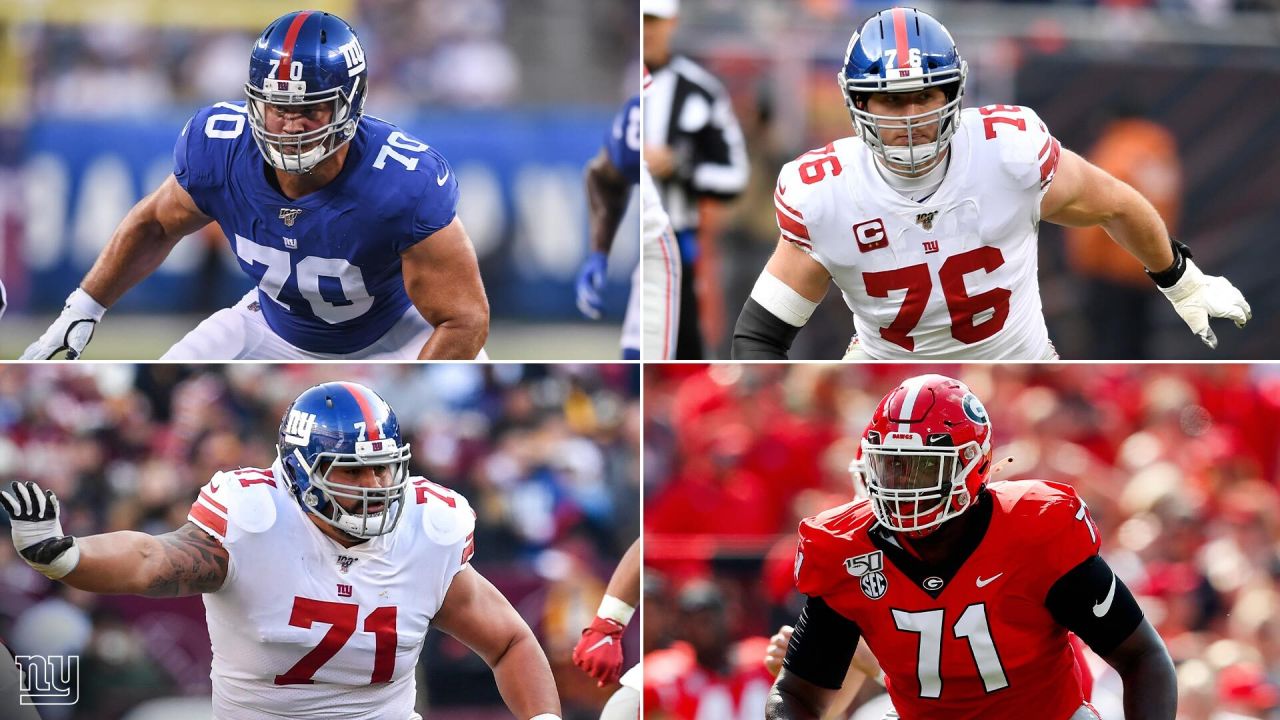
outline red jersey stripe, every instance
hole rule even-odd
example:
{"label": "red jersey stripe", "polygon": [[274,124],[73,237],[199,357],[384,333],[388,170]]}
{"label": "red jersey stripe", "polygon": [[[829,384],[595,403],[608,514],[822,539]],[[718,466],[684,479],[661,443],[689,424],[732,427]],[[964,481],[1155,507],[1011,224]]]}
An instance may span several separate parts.
{"label": "red jersey stripe", "polygon": [[780,229],[785,232],[807,241],[810,239],[807,229],[802,223],[798,222],[782,212],[776,210],[776,216]]}
{"label": "red jersey stripe", "polygon": [[803,220],[803,214],[790,206],[784,201],[779,190],[775,189],[774,201],[782,209],[786,211],[797,219]]}
{"label": "red jersey stripe", "polygon": [[213,532],[218,539],[225,538],[227,531],[227,519],[218,515],[207,507],[197,502],[192,507],[187,518],[200,525],[205,529]]}
{"label": "red jersey stripe", "polygon": [[227,508],[222,504],[215,500],[209,492],[202,489],[199,495],[200,500],[206,503],[211,507],[225,514],[227,513]]}
{"label": "red jersey stripe", "polygon": [[288,28],[284,42],[283,55],[279,66],[277,78],[281,80],[289,80],[293,53],[297,38],[311,11],[303,11],[296,16]]}

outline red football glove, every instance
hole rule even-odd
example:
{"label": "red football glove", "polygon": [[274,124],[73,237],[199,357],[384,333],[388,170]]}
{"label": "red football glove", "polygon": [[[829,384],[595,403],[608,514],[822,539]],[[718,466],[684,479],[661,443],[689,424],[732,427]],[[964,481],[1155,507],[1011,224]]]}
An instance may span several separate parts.
{"label": "red football glove", "polygon": [[620,678],[623,662],[623,651],[621,641],[625,627],[614,620],[597,616],[583,632],[580,640],[573,652],[572,659],[577,666],[597,681],[598,686],[614,683]]}

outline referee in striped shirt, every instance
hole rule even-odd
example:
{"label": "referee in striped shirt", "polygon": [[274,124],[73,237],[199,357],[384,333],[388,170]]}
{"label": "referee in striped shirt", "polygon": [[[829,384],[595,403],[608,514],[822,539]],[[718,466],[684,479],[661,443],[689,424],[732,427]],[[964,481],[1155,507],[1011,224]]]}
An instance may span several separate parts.
{"label": "referee in striped shirt", "polygon": [[644,99],[644,159],[659,188],[679,244],[684,267],[681,286],[680,322],[675,359],[700,359],[704,357],[703,334],[712,348],[721,342],[729,328],[726,322],[716,241],[727,211],[727,204],[746,188],[749,173],[748,160],[743,134],[723,84],[704,69],[687,58],[670,53],[670,40],[679,10],[679,0],[641,0],[644,23],[644,61],[653,79]]}

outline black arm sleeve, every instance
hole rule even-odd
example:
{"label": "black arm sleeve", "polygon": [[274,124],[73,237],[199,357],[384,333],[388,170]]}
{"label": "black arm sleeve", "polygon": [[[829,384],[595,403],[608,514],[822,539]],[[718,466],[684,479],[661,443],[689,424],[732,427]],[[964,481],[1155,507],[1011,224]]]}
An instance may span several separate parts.
{"label": "black arm sleeve", "polygon": [[1126,585],[1117,578],[1104,560],[1096,554],[1066,573],[1053,584],[1046,597],[1045,605],[1057,622],[1076,634],[1099,655],[1106,657],[1138,627],[1143,618],[1142,612]]}
{"label": "black arm sleeve", "polygon": [[770,312],[749,296],[735,326],[732,344],[732,360],[787,360],[789,348],[801,328],[790,325]]}
{"label": "black arm sleeve", "polygon": [[835,690],[841,687],[856,650],[861,634],[860,626],[831,609],[821,597],[809,597],[794,628],[783,664],[788,671],[817,686]]}

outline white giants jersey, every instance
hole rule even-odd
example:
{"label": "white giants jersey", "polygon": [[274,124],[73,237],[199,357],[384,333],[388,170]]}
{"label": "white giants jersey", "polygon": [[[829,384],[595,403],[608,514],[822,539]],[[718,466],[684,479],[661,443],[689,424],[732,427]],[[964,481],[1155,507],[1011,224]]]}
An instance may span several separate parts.
{"label": "white giants jersey", "polygon": [[951,140],[949,165],[937,192],[920,202],[902,196],[881,177],[874,155],[859,138],[844,138],[787,163],[780,172],[774,199],[782,238],[795,244],[827,269],[853,313],[858,340],[873,359],[909,359],[1040,360],[1054,357],[1045,324],[1037,279],[1037,234],[1040,201],[1056,171],[1061,147],[1031,108],[995,105],[961,111],[959,128]]}
{"label": "white giants jersey", "polygon": [[213,652],[212,670],[214,717],[220,720],[256,720],[288,718],[342,718],[346,720],[405,720],[414,716],[416,666],[431,619],[440,608],[454,576],[468,564],[473,550],[474,514],[464,497],[421,478],[413,478],[405,497],[406,506],[395,530],[347,549],[321,532],[291,494],[278,461],[272,468],[219,472],[203,487],[187,518],[224,544],[231,557],[227,577],[221,590],[203,595]]}

